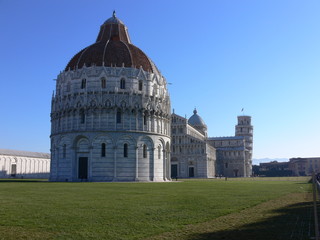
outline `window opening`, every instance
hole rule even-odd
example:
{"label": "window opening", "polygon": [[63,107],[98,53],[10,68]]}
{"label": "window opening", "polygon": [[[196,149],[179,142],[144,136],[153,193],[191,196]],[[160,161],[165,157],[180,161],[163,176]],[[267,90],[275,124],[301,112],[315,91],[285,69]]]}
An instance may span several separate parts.
{"label": "window opening", "polygon": [[145,113],[144,118],[144,125],[147,125],[147,115]]}
{"label": "window opening", "polygon": [[143,148],[143,158],[147,158],[147,147],[144,143]]}
{"label": "window opening", "polygon": [[121,123],[122,117],[121,111],[117,111],[116,120],[117,123]]}
{"label": "window opening", "polygon": [[126,143],[125,142],[124,147],[123,152],[124,150],[123,155],[124,157],[128,157],[128,144]]}
{"label": "window opening", "polygon": [[81,85],[81,89],[87,88],[86,87],[86,79],[82,79]]}
{"label": "window opening", "polygon": [[143,85],[142,80],[139,80],[139,91],[142,91]]}
{"label": "window opening", "polygon": [[86,113],[82,112],[80,114],[80,120],[81,124],[84,124],[85,122],[85,114]]}
{"label": "window opening", "polygon": [[63,158],[66,158],[66,144],[64,144],[63,147]]}
{"label": "window opening", "polygon": [[106,88],[106,79],[105,78],[101,78],[101,88]]}
{"label": "window opening", "polygon": [[103,143],[101,145],[101,157],[105,157],[106,155],[106,145],[107,144]]}
{"label": "window opening", "polygon": [[125,89],[125,79],[122,78],[120,82],[120,89]]}

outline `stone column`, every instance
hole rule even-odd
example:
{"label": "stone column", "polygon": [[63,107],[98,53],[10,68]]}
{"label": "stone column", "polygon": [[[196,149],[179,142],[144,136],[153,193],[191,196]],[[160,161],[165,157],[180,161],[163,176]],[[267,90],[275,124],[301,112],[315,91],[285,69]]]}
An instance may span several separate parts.
{"label": "stone column", "polygon": [[136,170],[135,168],[136,172],[135,181],[139,181],[138,170],[139,172],[138,160],[139,162],[138,155],[138,148],[139,150],[138,144],[135,148],[136,152]]}
{"label": "stone column", "polygon": [[146,127],[145,123],[146,124],[148,123],[144,120],[147,120],[145,118],[145,114],[146,116],[145,112],[142,112],[142,131],[145,131],[146,129],[145,125]]}
{"label": "stone column", "polygon": [[150,128],[151,132],[155,132],[154,123],[154,114],[153,112],[150,116],[150,124],[151,124]]}
{"label": "stone column", "polygon": [[166,160],[166,151],[167,150],[163,149],[163,180],[166,181],[166,167],[167,169]]}
{"label": "stone column", "polygon": [[116,173],[117,163],[116,165],[117,159],[117,146],[115,146],[113,147],[114,151],[114,174],[113,181],[116,181],[117,176]]}
{"label": "stone column", "polygon": [[135,130],[138,130],[138,110],[136,110],[135,113]]}
{"label": "stone column", "polygon": [[90,158],[88,160],[88,164],[87,162],[88,166],[88,170],[87,168],[88,174],[88,181],[91,181],[92,175],[92,158],[93,146],[91,146],[93,145],[89,146]]}
{"label": "stone column", "polygon": [[149,168],[153,171],[150,171],[149,175],[149,179],[152,181],[154,181],[155,177],[155,159],[157,155],[157,148],[153,148],[153,153],[151,157],[150,158],[150,166],[151,164],[153,165]]}

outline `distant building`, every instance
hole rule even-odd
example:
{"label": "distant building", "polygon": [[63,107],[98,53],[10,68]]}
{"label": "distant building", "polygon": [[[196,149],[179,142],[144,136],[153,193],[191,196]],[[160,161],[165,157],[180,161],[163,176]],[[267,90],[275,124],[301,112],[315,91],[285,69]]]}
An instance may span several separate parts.
{"label": "distant building", "polygon": [[50,168],[50,154],[46,153],[31,152],[25,151],[12,150],[4,149],[0,149],[0,178],[49,178]]}
{"label": "distant building", "polygon": [[283,162],[271,161],[273,162],[265,163],[260,163],[260,165],[258,169],[254,174],[261,176],[272,177],[291,176],[293,174],[291,168],[290,170],[289,162]]}
{"label": "distant building", "polygon": [[229,177],[250,177],[252,174],[252,160],[253,138],[253,127],[251,124],[251,116],[246,116],[238,116],[238,122],[235,128],[235,136],[223,137],[213,137],[207,138],[210,144],[217,149],[217,173]]}
{"label": "distant building", "polygon": [[312,175],[313,172],[318,173],[320,173],[320,157],[314,157],[310,158],[290,158],[289,163],[290,170],[292,171],[294,176],[308,176]]}
{"label": "distant building", "polygon": [[235,177],[249,177],[252,173],[252,155],[253,129],[250,116],[238,116],[238,123],[236,126],[235,136],[223,137],[207,137],[207,126],[201,117],[197,113],[196,108],[189,120],[174,113],[172,114],[171,133],[172,138],[171,159],[171,175],[173,178],[178,177],[184,178],[189,177],[208,178],[216,176]]}

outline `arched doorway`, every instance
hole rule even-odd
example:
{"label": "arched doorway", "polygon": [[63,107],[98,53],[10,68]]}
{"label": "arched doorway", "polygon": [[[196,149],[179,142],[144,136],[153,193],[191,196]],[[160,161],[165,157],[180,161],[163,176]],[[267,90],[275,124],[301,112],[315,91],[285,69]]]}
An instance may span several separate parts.
{"label": "arched doorway", "polygon": [[171,178],[176,179],[178,178],[178,159],[175,157],[174,156],[171,160]]}
{"label": "arched doorway", "polygon": [[80,138],[77,143],[77,179],[83,181],[87,181],[89,178],[89,141],[85,138]]}

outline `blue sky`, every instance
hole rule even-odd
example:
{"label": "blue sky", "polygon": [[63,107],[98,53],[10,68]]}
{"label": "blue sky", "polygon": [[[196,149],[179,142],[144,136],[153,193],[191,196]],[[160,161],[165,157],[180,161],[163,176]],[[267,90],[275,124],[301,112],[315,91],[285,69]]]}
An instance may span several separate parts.
{"label": "blue sky", "polygon": [[320,115],[319,107],[320,99],[320,27],[320,1],[272,0],[265,1],[251,0],[224,0],[174,1],[170,0],[154,1],[124,1],[86,0],[53,1],[30,0],[26,1],[0,0],[0,61],[1,77],[0,100],[0,148],[48,152],[50,147],[50,103],[55,84],[53,80],[65,67],[74,54],[95,41],[101,24],[116,10],[117,16],[127,25],[132,42],[146,53],[156,64],[169,83],[172,105],[178,115],[190,117],[195,106],[208,126],[209,136],[233,136],[237,118],[243,107],[245,115],[251,115],[254,128],[254,158],[319,157]]}

